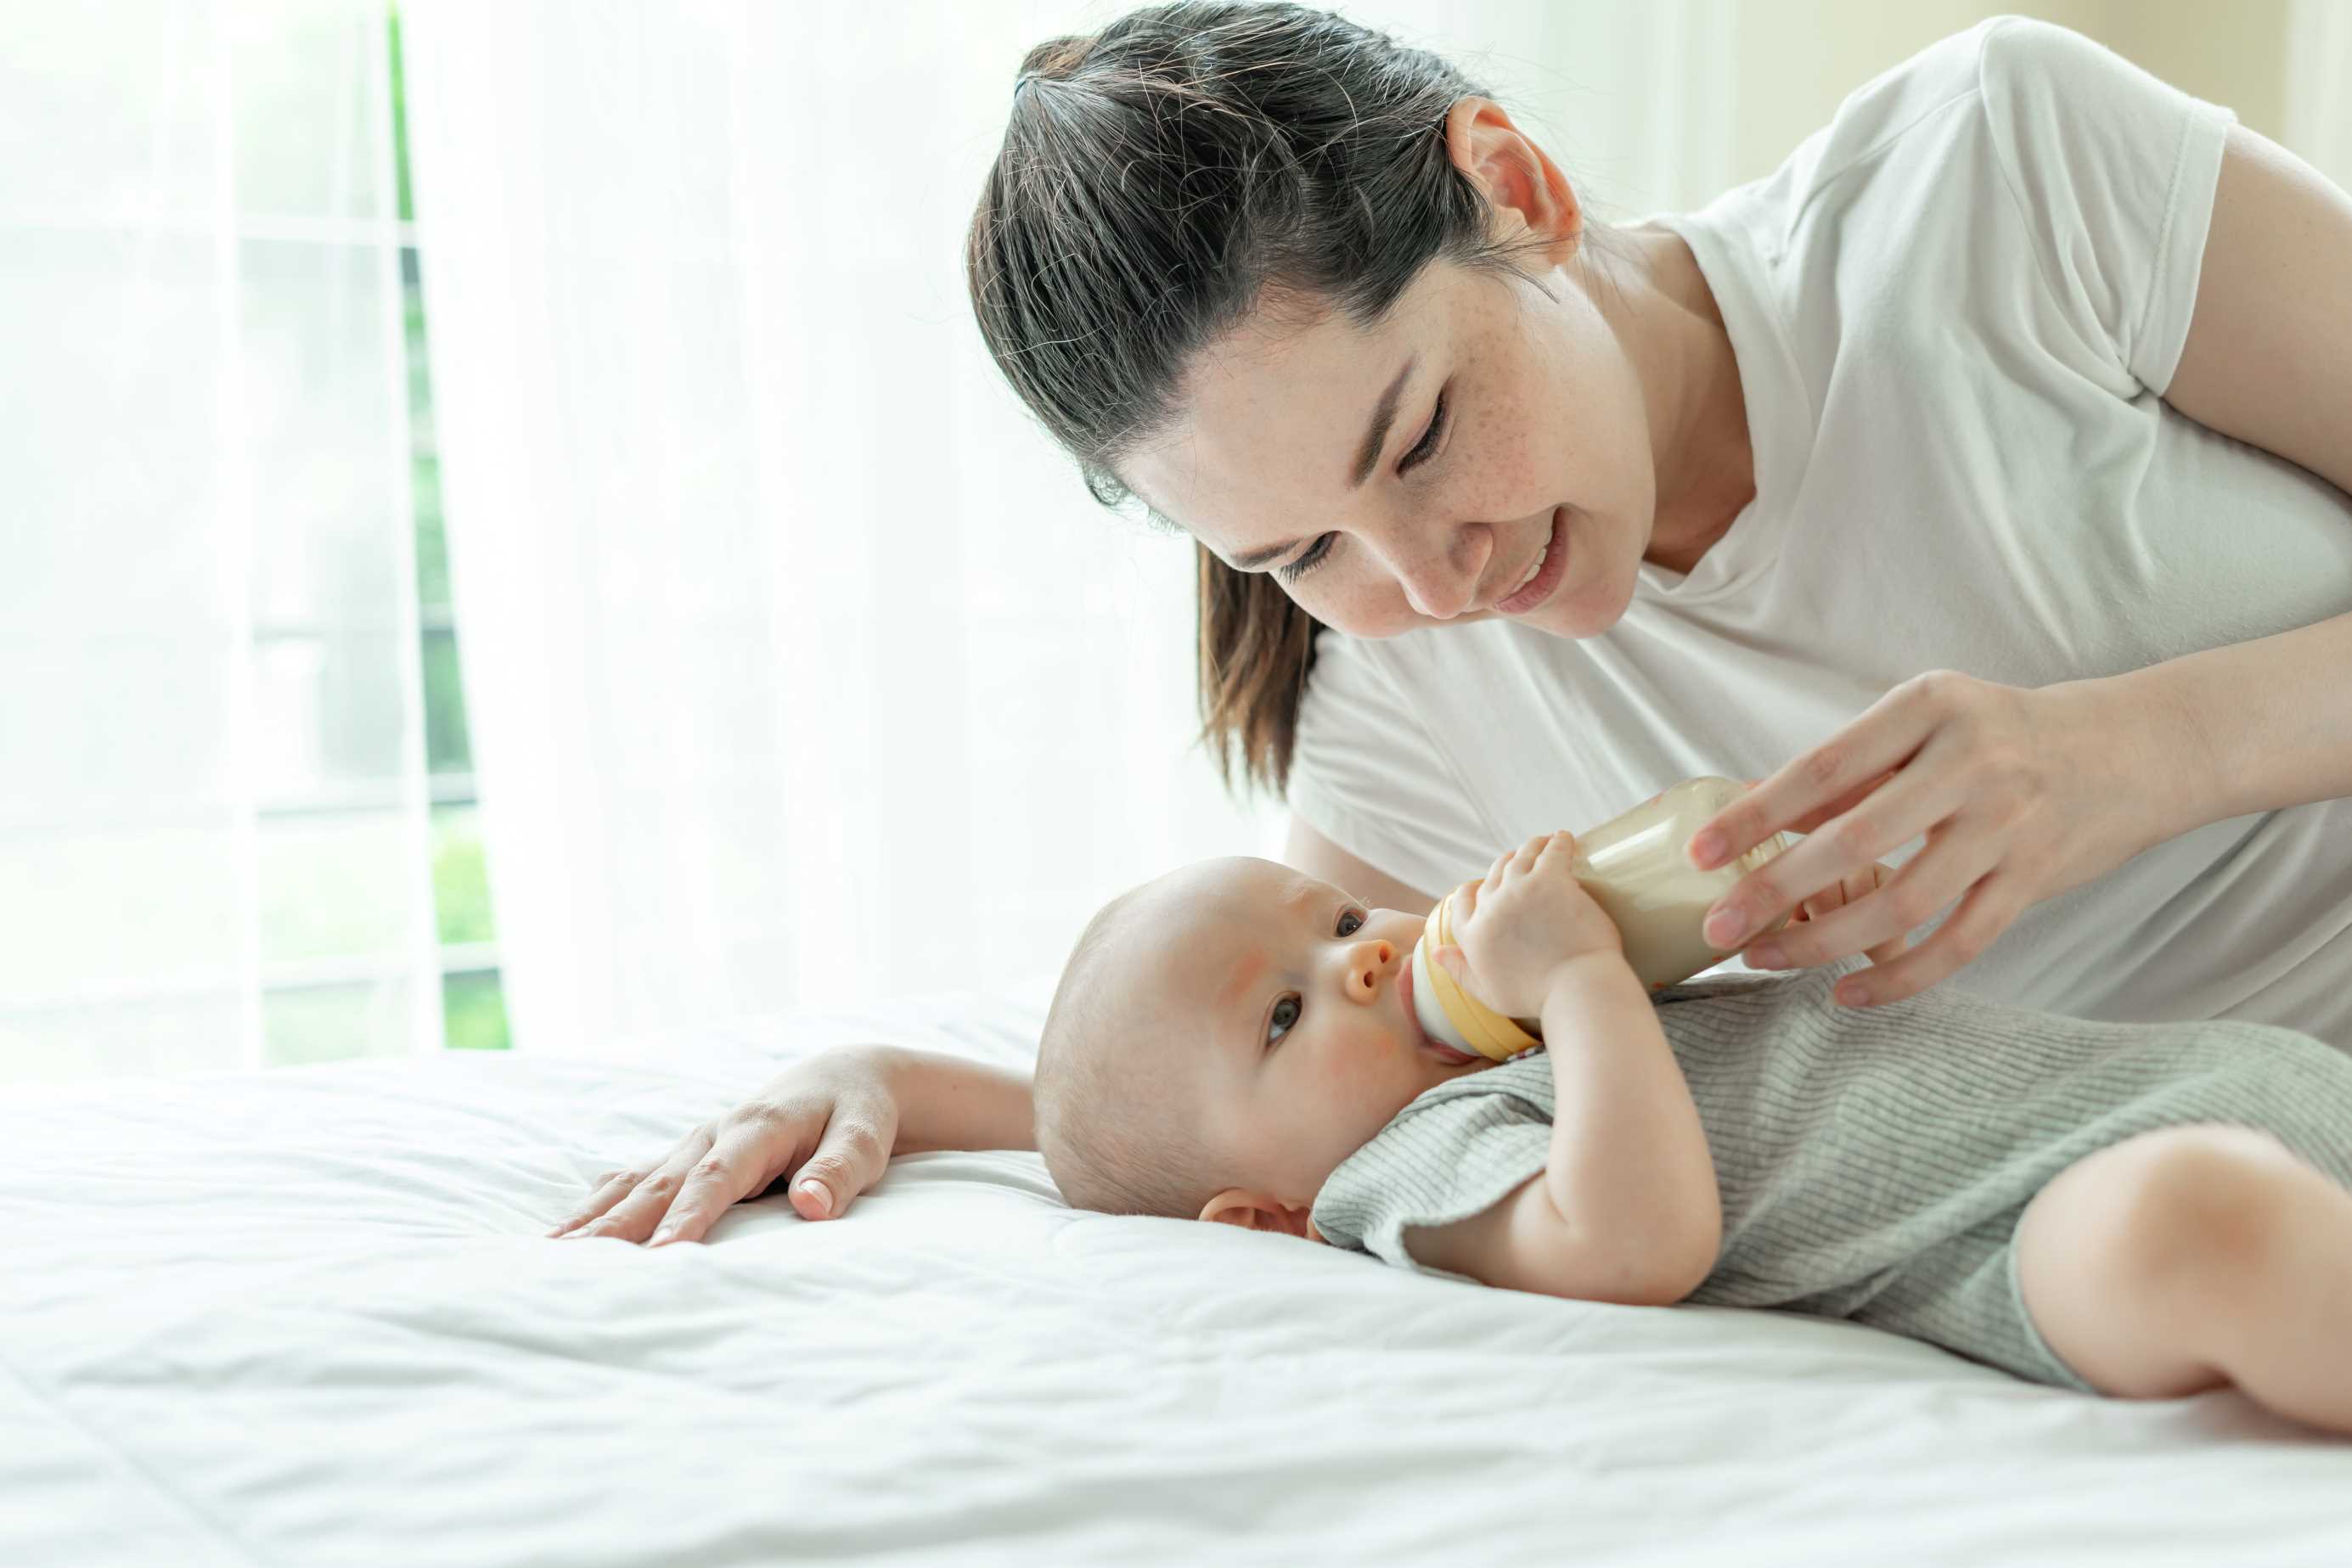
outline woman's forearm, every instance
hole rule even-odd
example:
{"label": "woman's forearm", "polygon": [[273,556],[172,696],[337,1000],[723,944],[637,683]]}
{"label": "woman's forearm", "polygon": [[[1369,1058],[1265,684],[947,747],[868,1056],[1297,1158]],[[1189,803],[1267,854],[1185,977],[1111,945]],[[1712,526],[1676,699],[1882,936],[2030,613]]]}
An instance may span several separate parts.
{"label": "woman's forearm", "polygon": [[1720,1246],[1721,1209],[1715,1172],[1700,1117],[1645,988],[1621,956],[1613,953],[1576,959],[1556,979],[1541,1013],[1557,1098],[1547,1182],[1581,1266],[1590,1265],[1602,1299],[1623,1299],[1619,1289],[1643,1295],[1664,1281],[1680,1287],[1664,1292],[1671,1300],[1694,1290],[1712,1267]]}
{"label": "woman's forearm", "polygon": [[898,1127],[891,1152],[894,1155],[948,1149],[1034,1149],[1032,1076],[1025,1071],[987,1065],[960,1057],[893,1046],[869,1047],[880,1059],[898,1110]]}
{"label": "woman's forearm", "polygon": [[2174,658],[2110,679],[2145,703],[2145,711],[2173,732],[2179,743],[2168,751],[2184,764],[2165,780],[2158,780],[2160,840],[2229,818],[2352,795],[2352,613],[2269,636]]}

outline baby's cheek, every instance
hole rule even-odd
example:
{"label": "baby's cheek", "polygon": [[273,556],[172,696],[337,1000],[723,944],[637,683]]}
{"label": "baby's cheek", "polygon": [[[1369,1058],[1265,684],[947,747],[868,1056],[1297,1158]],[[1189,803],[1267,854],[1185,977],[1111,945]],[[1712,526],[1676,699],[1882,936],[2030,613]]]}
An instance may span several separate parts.
{"label": "baby's cheek", "polygon": [[1420,1084],[1407,1081],[1412,1070],[1411,1048],[1384,1033],[1370,1030],[1350,1031],[1349,1037],[1334,1043],[1338,1048],[1320,1054],[1316,1064],[1315,1091],[1320,1102],[1346,1123],[1340,1133],[1358,1141],[1376,1131],[1419,1092]]}
{"label": "baby's cheek", "polygon": [[1364,1062],[1360,1041],[1342,1041],[1341,1048],[1321,1053],[1316,1064],[1316,1087],[1322,1101],[1327,1103],[1343,1103],[1354,1090],[1360,1092]]}

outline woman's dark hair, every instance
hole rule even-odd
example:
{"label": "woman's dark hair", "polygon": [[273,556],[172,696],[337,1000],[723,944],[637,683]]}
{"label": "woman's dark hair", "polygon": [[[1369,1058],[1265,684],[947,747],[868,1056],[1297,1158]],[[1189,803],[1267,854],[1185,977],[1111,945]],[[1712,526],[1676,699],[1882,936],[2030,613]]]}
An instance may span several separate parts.
{"label": "woman's dark hair", "polygon": [[[1464,96],[1488,96],[1444,60],[1318,9],[1253,0],[1185,0],[1131,11],[1092,37],[1050,39],[1024,59],[1007,130],[971,222],[965,264],[973,308],[993,359],[1031,410],[1076,459],[1091,492],[1108,507],[1129,498],[1116,465],[1168,424],[1193,356],[1264,306],[1339,311],[1360,326],[1376,324],[1430,261],[1505,266],[1517,247],[1492,238],[1486,200],[1451,163],[1444,135],[1448,110]],[[1230,787],[1236,749],[1247,781],[1285,789],[1298,708],[1320,627],[1266,574],[1235,572],[1197,541],[1201,731]]]}

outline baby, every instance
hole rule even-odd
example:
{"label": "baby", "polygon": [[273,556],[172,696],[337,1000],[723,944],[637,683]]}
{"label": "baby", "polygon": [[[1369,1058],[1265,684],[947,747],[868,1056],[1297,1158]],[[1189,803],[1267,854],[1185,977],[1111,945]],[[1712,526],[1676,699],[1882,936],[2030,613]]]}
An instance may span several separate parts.
{"label": "baby", "polygon": [[2166,1398],[2230,1383],[2279,1413],[2343,1433],[2352,1423],[2352,1059],[2298,1031],[2251,1023],[2117,1024],[2015,1009],[1942,988],[1867,1011],[1836,1006],[1827,993],[1861,958],[1787,976],[1720,976],[1648,992],[1624,958],[1615,925],[1570,872],[1573,839],[1560,832],[1506,853],[1455,897],[1454,946],[1431,956],[1497,1011],[1541,1020],[1545,1046],[1498,1064],[1445,1049],[1418,1027],[1409,988],[1420,915],[1363,907],[1339,889],[1264,860],[1202,862],[1125,894],[1096,915],[1074,947],[1045,1022],[1034,1079],[1036,1144],[1064,1196],[1078,1207],[1228,1222],[1366,1251],[1402,1268],[1586,1301],[1778,1307],[1882,1326],[2038,1382],[2116,1396]]}

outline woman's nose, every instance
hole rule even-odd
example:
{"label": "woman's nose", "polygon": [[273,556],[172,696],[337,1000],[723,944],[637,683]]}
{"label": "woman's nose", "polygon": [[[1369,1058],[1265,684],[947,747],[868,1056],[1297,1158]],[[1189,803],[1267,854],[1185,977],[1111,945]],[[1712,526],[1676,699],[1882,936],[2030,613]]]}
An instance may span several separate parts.
{"label": "woman's nose", "polygon": [[1444,558],[1424,558],[1412,567],[1400,570],[1400,577],[1410,606],[1420,615],[1441,620],[1450,619],[1463,612],[1468,606],[1475,591],[1475,575],[1456,572]]}
{"label": "woman's nose", "polygon": [[1491,534],[1481,525],[1456,529],[1444,549],[1401,548],[1391,561],[1411,607],[1418,613],[1434,619],[1451,619],[1471,607],[1492,544]]}
{"label": "woman's nose", "polygon": [[1371,939],[1356,944],[1349,955],[1346,987],[1350,998],[1360,1001],[1370,1001],[1378,997],[1381,982],[1393,974],[1399,965],[1399,953],[1394,945],[1384,939]]}

